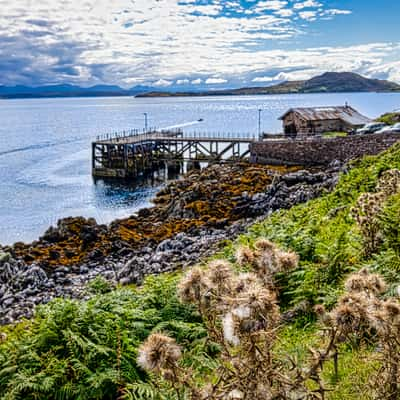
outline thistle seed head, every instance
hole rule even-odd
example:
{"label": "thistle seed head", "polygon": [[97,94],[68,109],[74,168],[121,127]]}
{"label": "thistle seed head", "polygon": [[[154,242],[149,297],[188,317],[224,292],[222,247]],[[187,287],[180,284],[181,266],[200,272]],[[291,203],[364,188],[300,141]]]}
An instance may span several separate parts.
{"label": "thistle seed head", "polygon": [[190,270],[180,282],[178,286],[178,296],[183,303],[194,303],[200,301],[204,292],[208,289],[205,278],[205,274],[203,270],[197,267]]}
{"label": "thistle seed head", "polygon": [[348,292],[360,293],[361,292],[371,292],[375,294],[383,294],[386,290],[386,285],[383,279],[378,275],[369,273],[368,269],[364,268],[357,273],[353,274],[349,276],[345,283],[345,287]]}
{"label": "thistle seed head", "polygon": [[235,293],[239,294],[247,291],[250,287],[258,282],[258,276],[253,273],[240,273],[235,280],[234,286],[233,288]]}
{"label": "thistle seed head", "polygon": [[207,277],[210,282],[218,286],[222,284],[226,284],[231,281],[233,277],[232,266],[228,261],[222,260],[215,260],[208,263]]}
{"label": "thistle seed head", "polygon": [[298,266],[299,258],[299,257],[296,253],[292,252],[277,251],[276,254],[276,261],[279,266],[280,272],[287,272],[291,270],[296,268]]}
{"label": "thistle seed head", "polygon": [[241,246],[237,249],[235,257],[237,262],[240,266],[252,265],[253,264],[255,260],[255,256],[254,252],[250,247],[246,246]]}
{"label": "thistle seed head", "polygon": [[347,333],[353,332],[359,330],[361,323],[362,317],[360,314],[358,309],[347,304],[343,304],[338,306],[334,311],[332,316],[334,321],[336,325],[340,327]]}
{"label": "thistle seed head", "polygon": [[262,251],[262,252],[266,251],[268,252],[272,252],[276,249],[276,245],[272,242],[270,240],[263,238],[261,238],[257,240],[254,245],[256,249]]}
{"label": "thistle seed head", "polygon": [[400,306],[399,302],[392,299],[389,299],[384,302],[383,303],[383,309],[386,315],[387,315],[387,319],[393,322],[393,321],[397,320],[400,316]]}
{"label": "thistle seed head", "polygon": [[387,288],[386,285],[385,281],[377,274],[370,274],[367,278],[367,280],[368,286],[370,290],[377,294],[381,294],[385,292]]}
{"label": "thistle seed head", "polygon": [[345,288],[347,292],[361,292],[365,290],[366,282],[365,276],[363,276],[360,271],[360,273],[356,273],[349,276],[345,282]]}
{"label": "thistle seed head", "polygon": [[176,344],[175,340],[165,335],[159,333],[150,335],[147,339],[139,348],[137,362],[142,368],[148,371],[159,372],[164,369],[168,369],[175,364],[181,357],[181,348]]}

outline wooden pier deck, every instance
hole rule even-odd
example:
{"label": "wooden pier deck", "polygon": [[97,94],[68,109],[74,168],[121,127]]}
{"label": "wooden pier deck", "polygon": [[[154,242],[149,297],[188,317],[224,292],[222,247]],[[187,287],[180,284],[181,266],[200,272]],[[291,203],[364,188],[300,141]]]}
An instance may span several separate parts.
{"label": "wooden pier deck", "polygon": [[205,162],[209,163],[224,162],[235,162],[245,159],[250,153],[249,148],[250,144],[259,140],[256,136],[232,134],[183,133],[182,131],[156,131],[146,132],[130,131],[99,137],[92,144],[92,172],[94,177],[114,177],[118,178],[135,177],[164,165],[171,166],[177,166],[186,161],[196,163]]}

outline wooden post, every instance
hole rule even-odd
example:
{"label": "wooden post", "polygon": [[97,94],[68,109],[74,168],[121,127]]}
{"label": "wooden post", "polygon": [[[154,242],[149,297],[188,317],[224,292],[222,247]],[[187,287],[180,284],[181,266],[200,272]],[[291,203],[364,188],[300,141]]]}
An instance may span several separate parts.
{"label": "wooden post", "polygon": [[95,169],[96,159],[96,143],[92,143],[92,173],[93,173]]}

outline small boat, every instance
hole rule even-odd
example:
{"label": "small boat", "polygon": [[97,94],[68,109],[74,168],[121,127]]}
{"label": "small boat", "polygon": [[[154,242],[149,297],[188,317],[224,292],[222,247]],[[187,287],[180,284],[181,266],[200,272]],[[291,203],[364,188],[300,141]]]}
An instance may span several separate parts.
{"label": "small boat", "polygon": [[198,122],[203,122],[204,120],[205,119],[202,118],[198,119]]}

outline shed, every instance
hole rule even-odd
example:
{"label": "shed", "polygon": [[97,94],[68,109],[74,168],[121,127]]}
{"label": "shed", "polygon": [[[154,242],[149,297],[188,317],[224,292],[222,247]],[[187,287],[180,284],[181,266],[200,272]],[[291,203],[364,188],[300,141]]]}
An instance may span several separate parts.
{"label": "shed", "polygon": [[345,132],[350,132],[372,121],[369,118],[361,114],[356,110],[350,106],[344,106],[320,107],[314,107],[292,108],[279,118],[283,123],[284,132],[286,136],[307,135],[317,135],[326,132],[338,131]]}

